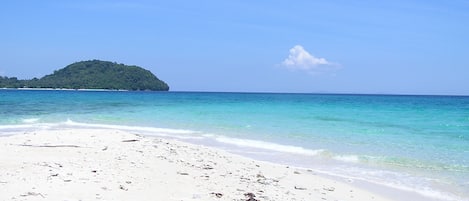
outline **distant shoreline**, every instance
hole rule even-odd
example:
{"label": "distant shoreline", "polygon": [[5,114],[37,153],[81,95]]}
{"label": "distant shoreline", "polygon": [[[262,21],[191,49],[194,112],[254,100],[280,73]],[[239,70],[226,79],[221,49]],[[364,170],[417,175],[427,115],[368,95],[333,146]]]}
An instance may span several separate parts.
{"label": "distant shoreline", "polygon": [[0,88],[0,90],[25,90],[38,91],[129,91],[131,90],[115,89],[77,89],[59,88]]}

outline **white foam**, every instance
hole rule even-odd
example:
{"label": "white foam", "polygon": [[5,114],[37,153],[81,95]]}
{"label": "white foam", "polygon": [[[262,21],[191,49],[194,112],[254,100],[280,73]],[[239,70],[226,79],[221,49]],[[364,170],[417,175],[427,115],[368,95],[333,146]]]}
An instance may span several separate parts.
{"label": "white foam", "polygon": [[26,128],[30,128],[34,126],[32,125],[0,125],[0,130],[5,129],[17,129]]}
{"label": "white foam", "polygon": [[28,118],[26,119],[22,119],[23,124],[24,123],[26,123],[30,124],[35,123],[39,121],[39,118]]}
{"label": "white foam", "polygon": [[358,163],[360,160],[359,156],[355,155],[337,155],[339,156],[334,156],[333,159],[344,162],[353,163]]}
{"label": "white foam", "polygon": [[208,133],[204,133],[206,134],[202,134],[203,137],[212,138],[216,136],[216,135]]}
{"label": "white foam", "polygon": [[261,141],[244,139],[232,138],[219,136],[215,138],[216,141],[228,144],[236,145],[236,146],[253,148],[269,150],[288,153],[294,154],[298,154],[314,156],[323,152],[325,151],[321,149],[317,150],[314,150],[306,149],[302,147],[285,145]]}
{"label": "white foam", "polygon": [[168,134],[197,134],[201,132],[191,130],[177,129],[171,129],[161,128],[151,127],[129,126],[119,125],[97,124],[82,123],[71,121],[73,120],[68,119],[64,124],[70,126],[86,127],[97,128],[103,128],[114,129],[130,131],[137,131],[146,132],[146,134],[162,135],[165,136]]}

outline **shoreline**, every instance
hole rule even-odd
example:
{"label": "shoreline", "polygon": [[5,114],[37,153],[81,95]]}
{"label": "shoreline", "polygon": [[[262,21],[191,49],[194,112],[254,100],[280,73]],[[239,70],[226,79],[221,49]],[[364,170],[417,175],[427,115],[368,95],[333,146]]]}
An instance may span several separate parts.
{"label": "shoreline", "polygon": [[94,92],[95,91],[100,92],[98,91],[111,92],[124,92],[129,91],[131,90],[115,89],[78,89],[60,88],[0,88],[0,90],[14,90],[37,91],[90,91]]}
{"label": "shoreline", "polygon": [[90,200],[143,200],[159,198],[159,200],[246,200],[252,195],[258,200],[392,200],[384,196],[359,187],[354,184],[325,177],[313,170],[293,167],[250,159],[214,148],[158,137],[138,135],[123,131],[110,129],[75,129],[38,130],[0,138],[0,157],[2,161],[0,169],[4,170],[0,176],[0,199],[5,200],[15,198],[19,200],[61,200],[65,198]]}

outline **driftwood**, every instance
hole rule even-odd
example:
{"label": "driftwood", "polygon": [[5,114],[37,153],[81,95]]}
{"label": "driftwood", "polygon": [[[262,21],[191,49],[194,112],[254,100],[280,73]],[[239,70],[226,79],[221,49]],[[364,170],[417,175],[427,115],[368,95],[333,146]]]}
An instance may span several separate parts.
{"label": "driftwood", "polygon": [[221,193],[212,192],[211,194],[217,196],[215,197],[220,198],[224,195]]}
{"label": "driftwood", "polygon": [[294,189],[299,190],[307,190],[307,188],[294,186]]}
{"label": "driftwood", "polygon": [[135,142],[140,140],[137,139],[132,139],[128,140],[124,140],[121,142]]}
{"label": "driftwood", "polygon": [[22,144],[18,144],[17,146],[35,147],[40,147],[55,148],[67,147],[72,148],[81,148],[81,146],[75,145],[38,145]]}
{"label": "driftwood", "polygon": [[23,197],[30,196],[42,196],[40,197],[45,198],[45,196],[40,193],[32,192],[28,192],[24,194],[19,195]]}

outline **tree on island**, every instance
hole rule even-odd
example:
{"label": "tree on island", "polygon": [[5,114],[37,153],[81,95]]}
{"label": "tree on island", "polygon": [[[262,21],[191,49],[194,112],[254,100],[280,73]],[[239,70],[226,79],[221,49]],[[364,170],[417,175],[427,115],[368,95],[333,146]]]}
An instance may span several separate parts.
{"label": "tree on island", "polygon": [[89,61],[82,61],[71,64],[62,69],[54,71],[54,73],[43,77],[39,79],[35,78],[28,80],[19,80],[15,77],[0,77],[0,87],[5,88],[38,88],[83,89],[98,89],[121,90],[140,90],[163,91],[168,91],[169,87],[165,82],[159,79],[149,71],[140,67],[134,65],[130,66],[114,62],[95,60],[91,60]]}

